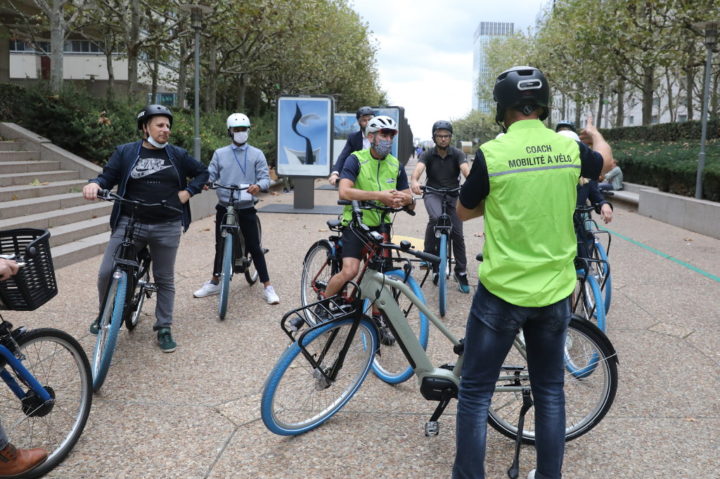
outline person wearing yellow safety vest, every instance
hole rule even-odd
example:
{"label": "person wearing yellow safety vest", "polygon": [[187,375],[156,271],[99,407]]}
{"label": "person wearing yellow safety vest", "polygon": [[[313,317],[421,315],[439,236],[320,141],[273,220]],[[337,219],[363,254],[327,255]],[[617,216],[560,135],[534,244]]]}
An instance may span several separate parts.
{"label": "person wearing yellow safety vest", "polygon": [[479,268],[479,283],[467,320],[462,373],[457,407],[456,454],[452,478],[483,478],[488,409],[500,368],[519,330],[523,329],[535,410],[536,455],[537,465],[528,475],[528,479],[560,479],[565,443],[564,370],[563,357],[567,327],[571,316],[568,298],[573,291],[576,280],[574,261],[577,246],[573,223],[579,177],[594,179],[610,168],[612,150],[590,120],[582,134],[592,138],[594,151],[584,144],[556,133],[541,122],[548,117],[549,87],[543,73],[536,68],[523,66],[510,68],[498,76],[492,93],[497,104],[496,120],[507,134],[479,146],[470,174],[461,190],[457,210],[462,221],[483,215],[485,232],[484,259]]}
{"label": "person wearing yellow safety vest", "polygon": [[[394,137],[398,131],[397,123],[389,116],[378,116],[369,120],[365,131],[370,144],[370,148],[354,152],[348,157],[341,173],[339,185],[339,197],[343,200],[377,201],[387,206],[397,208],[405,206],[414,206],[414,200],[411,193],[406,172],[400,161],[390,153]],[[327,297],[337,294],[346,283],[354,279],[359,269],[363,243],[350,228],[345,228],[342,237],[342,270],[329,280],[325,293]],[[381,213],[374,210],[363,210],[363,223],[378,231],[384,226],[380,224]],[[343,215],[343,224],[348,225],[351,219],[351,206],[346,206]],[[384,225],[390,225],[391,219],[386,217]]]}

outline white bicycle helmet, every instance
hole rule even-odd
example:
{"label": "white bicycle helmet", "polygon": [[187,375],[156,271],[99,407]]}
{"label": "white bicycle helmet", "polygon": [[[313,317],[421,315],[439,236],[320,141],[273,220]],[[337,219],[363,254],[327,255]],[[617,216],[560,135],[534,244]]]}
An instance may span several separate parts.
{"label": "white bicycle helmet", "polygon": [[249,119],[245,114],[239,113],[232,113],[227,119],[227,128],[240,127],[244,127],[251,128],[251,123]]}
{"label": "white bicycle helmet", "polygon": [[394,119],[388,116],[380,115],[382,116],[377,116],[370,119],[366,127],[366,134],[373,133],[385,129],[394,130],[397,134],[398,130],[397,124]]}

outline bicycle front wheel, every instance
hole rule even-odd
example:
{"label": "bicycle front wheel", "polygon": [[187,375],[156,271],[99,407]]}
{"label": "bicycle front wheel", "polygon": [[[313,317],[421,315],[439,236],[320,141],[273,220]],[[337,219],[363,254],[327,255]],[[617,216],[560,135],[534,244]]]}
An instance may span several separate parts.
{"label": "bicycle front wheel", "polygon": [[292,343],[282,355],[265,382],[261,403],[261,415],[264,423],[269,430],[280,435],[298,435],[316,428],[340,410],[354,395],[368,374],[377,345],[377,334],[375,328],[368,318],[349,318],[320,325],[306,334],[303,341],[305,352],[300,348],[297,342]]}
{"label": "bicycle front wheel", "polygon": [[[92,379],[88,360],[82,347],[73,337],[63,331],[47,328],[28,331],[17,340],[19,349],[16,355],[22,358],[23,365],[55,400],[48,404],[42,402],[32,389],[28,391],[21,402],[9,388],[0,388],[0,409],[2,413],[2,425],[13,444],[20,449],[40,447],[48,451],[49,455],[46,461],[23,477],[41,477],[62,462],[77,442],[86,424],[92,403]],[[22,385],[22,380],[16,372],[12,372],[14,379]]]}
{"label": "bicycle front wheel", "polygon": [[[256,268],[252,256],[249,252],[245,251],[246,261],[246,267],[244,273],[246,280],[250,286],[254,285],[258,281],[259,273]],[[262,230],[260,220],[258,217],[257,220],[258,236],[260,244],[260,249],[263,250],[262,243]]]}
{"label": "bicycle front wheel", "polygon": [[224,238],[223,254],[222,267],[220,281],[220,288],[218,308],[219,319],[223,320],[226,315],[230,291],[230,282],[232,278],[233,270],[233,250],[234,236],[229,233]]}
{"label": "bicycle front wheel", "polygon": [[440,237],[439,246],[440,262],[438,266],[438,287],[439,309],[439,313],[441,317],[445,316],[447,309],[447,282],[448,260],[448,236],[445,234],[441,234]]}
{"label": "bicycle front wheel", "polygon": [[[398,384],[407,380],[412,376],[414,371],[400,346],[392,335],[388,337],[384,331],[388,326],[389,322],[382,311],[382,320],[385,324],[379,325],[379,348],[373,360],[372,369],[376,377],[389,384]],[[398,290],[392,287],[392,293],[423,348],[427,348],[429,332],[428,319],[411,301]],[[425,304],[425,299],[419,286],[413,278],[409,277],[407,283],[415,295]],[[395,270],[384,273],[387,275],[401,281],[405,279],[405,273],[401,270]],[[366,311],[369,306],[369,300],[366,300]]]}
{"label": "bicycle front wheel", "polygon": [[[313,244],[306,254],[303,263],[303,268],[301,278],[301,304],[305,306],[321,299],[330,278],[340,270],[339,262],[334,258],[333,249],[329,241],[325,240],[320,240]],[[312,324],[317,320],[311,311],[304,310],[306,318]]]}
{"label": "bicycle front wheel", "polygon": [[[610,409],[614,400],[618,384],[617,357],[609,340],[595,325],[581,319],[572,318],[567,332],[566,349],[566,361],[570,360],[576,364],[593,365],[592,373],[581,376],[574,374],[566,367],[564,386],[566,418],[565,436],[567,441],[577,438],[588,432],[600,422]],[[523,341],[519,340],[511,351],[505,361],[505,366],[515,368],[502,371],[498,382],[489,413],[489,422],[492,427],[507,437],[515,439],[520,409],[523,403],[521,391],[502,391],[512,385],[529,386],[526,358]],[[535,440],[535,408],[531,408],[526,415],[522,437],[522,441],[527,444],[534,444]]]}
{"label": "bicycle front wheel", "polygon": [[98,392],[104,382],[110,365],[117,340],[118,332],[123,320],[123,313],[127,287],[127,272],[119,270],[115,270],[107,294],[104,308],[101,315],[98,333],[92,363],[93,391]]}

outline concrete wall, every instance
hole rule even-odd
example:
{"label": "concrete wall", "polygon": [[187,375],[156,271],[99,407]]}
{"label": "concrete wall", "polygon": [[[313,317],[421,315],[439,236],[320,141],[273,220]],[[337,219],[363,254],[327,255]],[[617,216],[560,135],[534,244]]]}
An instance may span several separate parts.
{"label": "concrete wall", "polygon": [[646,216],[695,232],[720,239],[720,203],[686,197],[657,191],[650,189],[640,189],[639,194],[639,213]]}

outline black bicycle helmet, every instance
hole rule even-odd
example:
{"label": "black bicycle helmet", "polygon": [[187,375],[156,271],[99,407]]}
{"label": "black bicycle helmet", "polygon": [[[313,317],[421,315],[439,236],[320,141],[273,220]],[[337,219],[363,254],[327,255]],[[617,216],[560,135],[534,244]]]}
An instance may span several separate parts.
{"label": "black bicycle helmet", "polygon": [[432,134],[434,137],[435,131],[441,129],[448,130],[452,135],[453,131],[453,127],[451,122],[443,120],[440,120],[435,122],[432,127]]}
{"label": "black bicycle helmet", "polygon": [[528,66],[516,66],[504,71],[497,77],[493,92],[493,100],[497,103],[496,122],[500,123],[504,120],[505,112],[510,108],[518,109],[528,116],[537,106],[544,109],[539,119],[544,120],[548,117],[548,106],[550,93],[546,78],[542,72],[536,68]]}
{"label": "black bicycle helmet", "polygon": [[557,122],[555,129],[556,132],[561,130],[562,129],[567,129],[577,133],[577,131],[573,122],[566,120],[561,120]]}
{"label": "black bicycle helmet", "polygon": [[356,113],[356,119],[359,119],[358,120],[363,116],[370,115],[375,116],[375,113],[373,109],[369,106],[363,106],[358,109]]}
{"label": "black bicycle helmet", "polygon": [[149,120],[151,118],[155,116],[164,116],[169,117],[170,127],[172,127],[173,120],[173,116],[170,110],[166,107],[162,105],[156,104],[152,104],[144,107],[137,115],[137,124],[138,130],[142,130],[143,125],[145,125]]}

